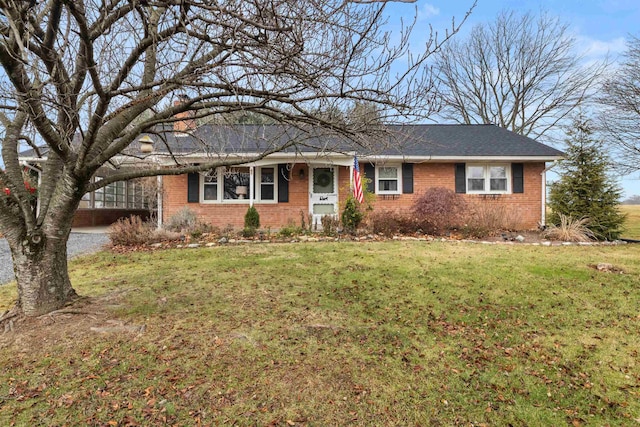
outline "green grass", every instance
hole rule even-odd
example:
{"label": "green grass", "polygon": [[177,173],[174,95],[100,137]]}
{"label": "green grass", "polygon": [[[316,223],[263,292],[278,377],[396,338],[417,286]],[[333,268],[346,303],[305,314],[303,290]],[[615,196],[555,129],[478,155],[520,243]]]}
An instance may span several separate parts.
{"label": "green grass", "polygon": [[625,230],[622,234],[623,237],[634,239],[640,239],[640,205],[621,205],[621,211],[627,214],[627,219],[624,225]]}
{"label": "green grass", "polygon": [[[266,244],[118,255],[107,252],[75,260],[71,265],[72,283],[81,294],[94,297],[113,318],[146,326],[145,332],[100,335],[85,330],[87,317],[74,315],[35,321],[34,332],[47,339],[36,341],[20,335],[0,350],[0,425],[166,425],[425,425],[558,426],[565,425],[622,426],[640,423],[640,246],[550,247],[410,242],[365,243]],[[604,261],[624,270],[624,274],[601,273],[590,266]],[[7,307],[16,293],[11,287],[0,288],[0,307]],[[64,325],[66,336],[54,332]]]}

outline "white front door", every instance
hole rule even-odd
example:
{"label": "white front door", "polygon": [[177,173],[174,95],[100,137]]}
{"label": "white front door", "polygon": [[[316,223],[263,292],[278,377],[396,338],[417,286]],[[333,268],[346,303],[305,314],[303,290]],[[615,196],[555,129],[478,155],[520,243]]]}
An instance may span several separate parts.
{"label": "white front door", "polygon": [[326,215],[337,215],[338,211],[338,175],[337,177],[338,168],[333,166],[326,166],[324,167],[311,167],[310,186],[309,195],[310,193],[310,203],[309,203],[314,229],[322,229],[321,218]]}

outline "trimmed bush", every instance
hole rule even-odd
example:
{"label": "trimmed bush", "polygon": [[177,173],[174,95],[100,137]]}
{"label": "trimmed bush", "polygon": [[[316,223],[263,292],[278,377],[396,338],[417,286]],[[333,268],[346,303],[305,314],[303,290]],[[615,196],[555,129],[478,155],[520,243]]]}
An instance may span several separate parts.
{"label": "trimmed bush", "polygon": [[368,220],[372,233],[380,234],[389,237],[398,234],[413,234],[419,231],[420,227],[419,223],[413,215],[394,211],[375,211],[368,215]]}
{"label": "trimmed bush", "polygon": [[241,233],[242,237],[249,238],[254,237],[256,234],[257,233],[256,228],[252,227],[247,227],[245,226]]}
{"label": "trimmed bush", "polygon": [[415,201],[412,209],[420,228],[425,232],[431,234],[440,235],[453,228],[458,228],[463,222],[462,218],[466,211],[466,204],[464,199],[453,191],[442,187],[434,187],[427,190]]}
{"label": "trimmed bush", "polygon": [[251,228],[255,230],[260,227],[260,218],[259,214],[257,210],[254,206],[250,206],[247,211],[244,218],[244,225],[245,229]]}
{"label": "trimmed bush", "polygon": [[[350,196],[347,200],[341,218],[344,229],[346,233],[354,234],[364,218],[364,214],[359,208],[354,197]],[[323,222],[323,228],[324,226],[324,220]]]}

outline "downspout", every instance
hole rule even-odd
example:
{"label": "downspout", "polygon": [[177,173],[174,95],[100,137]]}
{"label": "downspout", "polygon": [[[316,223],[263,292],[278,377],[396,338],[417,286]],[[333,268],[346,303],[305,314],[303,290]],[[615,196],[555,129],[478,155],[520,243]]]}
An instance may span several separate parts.
{"label": "downspout", "polygon": [[546,198],[547,200],[546,192],[547,188],[546,183],[546,173],[551,169],[557,165],[557,160],[554,160],[552,164],[544,169],[541,173],[541,178],[542,176],[541,183],[542,187],[541,202],[541,221],[540,223],[542,229],[546,226]]}

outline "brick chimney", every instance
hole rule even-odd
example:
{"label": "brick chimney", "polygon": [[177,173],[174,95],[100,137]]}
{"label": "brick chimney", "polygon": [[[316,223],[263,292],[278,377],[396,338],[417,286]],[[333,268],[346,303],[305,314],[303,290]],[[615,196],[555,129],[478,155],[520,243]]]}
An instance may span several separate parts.
{"label": "brick chimney", "polygon": [[[176,118],[181,120],[174,122],[174,131],[179,132],[187,132],[196,129],[197,125],[196,121],[193,117],[195,116],[195,111],[186,111],[176,114]],[[187,101],[189,96],[182,94],[184,95],[178,95],[178,99],[174,101],[174,106],[178,106]]]}

